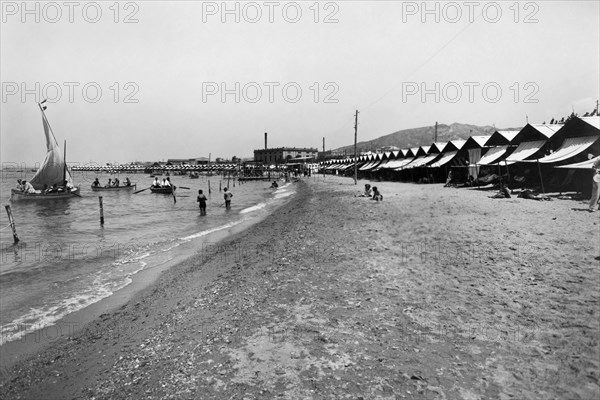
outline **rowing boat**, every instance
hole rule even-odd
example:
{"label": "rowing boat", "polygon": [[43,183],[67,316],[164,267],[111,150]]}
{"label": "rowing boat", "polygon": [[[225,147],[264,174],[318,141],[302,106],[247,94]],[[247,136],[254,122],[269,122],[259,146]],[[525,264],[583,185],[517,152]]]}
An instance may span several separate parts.
{"label": "rowing boat", "polygon": [[101,191],[122,190],[132,190],[136,188],[136,184],[133,184],[129,186],[124,185],[122,186],[95,186],[91,186],[92,191]]}
{"label": "rowing boat", "polygon": [[171,187],[150,187],[150,189],[152,193],[165,194],[172,194],[173,192],[173,188]]}
{"label": "rowing boat", "polygon": [[11,189],[11,201],[24,200],[57,200],[71,198],[71,197],[79,195],[79,189],[80,188],[76,187],[70,190],[57,192],[47,193],[26,193],[20,190],[16,189]]}

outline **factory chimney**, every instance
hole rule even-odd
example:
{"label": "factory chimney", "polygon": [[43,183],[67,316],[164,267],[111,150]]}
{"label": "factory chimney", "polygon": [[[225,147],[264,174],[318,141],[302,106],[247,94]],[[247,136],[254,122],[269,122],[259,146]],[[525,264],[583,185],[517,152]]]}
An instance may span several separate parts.
{"label": "factory chimney", "polygon": [[264,136],[265,150],[267,149],[267,131],[266,133],[265,131]]}

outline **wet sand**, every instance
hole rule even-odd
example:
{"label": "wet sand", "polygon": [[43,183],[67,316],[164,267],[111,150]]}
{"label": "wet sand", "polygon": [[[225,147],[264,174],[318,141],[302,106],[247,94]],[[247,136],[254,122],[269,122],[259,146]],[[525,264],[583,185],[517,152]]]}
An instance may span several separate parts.
{"label": "wet sand", "polygon": [[297,196],[264,220],[163,273],[156,282],[116,310],[101,315],[71,339],[56,339],[46,349],[2,372],[1,398],[54,398],[119,399],[142,398],[272,398],[541,399],[595,399],[600,396],[599,297],[600,213],[588,214],[586,204],[571,200],[537,201],[521,199],[489,199],[490,191],[385,182],[374,183],[385,197],[382,204],[357,196],[366,181],[355,187],[349,179],[320,177],[300,181]]}

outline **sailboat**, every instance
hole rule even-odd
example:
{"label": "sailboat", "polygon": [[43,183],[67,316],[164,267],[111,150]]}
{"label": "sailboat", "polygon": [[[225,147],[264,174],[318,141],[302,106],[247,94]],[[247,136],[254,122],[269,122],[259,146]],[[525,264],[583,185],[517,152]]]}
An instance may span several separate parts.
{"label": "sailboat", "polygon": [[45,114],[46,106],[42,106],[47,100],[43,100],[41,103],[37,103],[42,115],[42,119],[46,142],[47,153],[43,162],[31,180],[29,182],[36,191],[27,193],[23,190],[15,189],[11,189],[11,200],[47,200],[66,199],[74,197],[81,197],[79,194],[79,187],[74,187],[72,177],[66,163],[66,141],[63,155]]}

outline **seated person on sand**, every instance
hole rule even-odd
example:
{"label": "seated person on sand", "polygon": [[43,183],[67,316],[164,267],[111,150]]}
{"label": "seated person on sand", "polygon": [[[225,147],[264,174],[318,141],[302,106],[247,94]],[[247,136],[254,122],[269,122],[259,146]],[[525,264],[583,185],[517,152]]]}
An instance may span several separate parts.
{"label": "seated person on sand", "polygon": [[451,183],[453,179],[453,174],[451,170],[448,174],[446,182],[444,186],[444,187],[448,187],[451,186]]}
{"label": "seated person on sand", "polygon": [[373,195],[371,199],[379,202],[383,200],[383,197],[377,188],[378,187],[373,187]]}
{"label": "seated person on sand", "polygon": [[372,197],[372,193],[371,186],[370,184],[365,184],[365,189],[363,193],[357,196],[360,197]]}
{"label": "seated person on sand", "polygon": [[511,198],[510,192],[508,188],[501,182],[500,183],[500,189],[498,193],[492,196],[489,197],[491,198]]}

